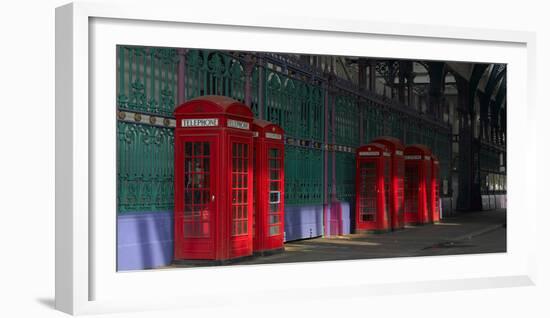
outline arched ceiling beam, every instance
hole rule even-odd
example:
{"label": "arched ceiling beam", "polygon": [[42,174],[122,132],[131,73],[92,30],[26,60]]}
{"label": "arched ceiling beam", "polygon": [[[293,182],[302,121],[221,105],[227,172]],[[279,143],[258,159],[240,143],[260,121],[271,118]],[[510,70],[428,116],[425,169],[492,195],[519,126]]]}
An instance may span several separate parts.
{"label": "arched ceiling beam", "polygon": [[505,103],[504,103],[506,96],[506,77],[504,77],[500,86],[497,94],[495,99],[496,105],[500,108],[502,108]]}
{"label": "arched ceiling beam", "polygon": [[503,64],[495,64],[492,71],[491,70],[491,74],[484,91],[486,95],[491,96],[493,95],[493,91],[497,86],[502,77],[506,74],[506,66]]}
{"label": "arched ceiling beam", "polygon": [[486,70],[489,66],[489,64],[476,64],[473,69],[470,77],[469,84],[469,93],[468,104],[470,108],[470,112],[474,113],[474,103],[477,90],[480,81]]}

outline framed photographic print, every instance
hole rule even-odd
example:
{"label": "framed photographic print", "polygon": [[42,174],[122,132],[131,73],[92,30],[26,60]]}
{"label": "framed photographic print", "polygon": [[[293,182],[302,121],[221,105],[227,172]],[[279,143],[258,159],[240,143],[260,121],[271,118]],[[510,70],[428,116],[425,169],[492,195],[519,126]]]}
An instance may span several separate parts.
{"label": "framed photographic print", "polygon": [[365,296],[393,293],[532,285],[535,265],[535,210],[526,185],[535,183],[535,165],[524,165],[524,157],[535,158],[535,137],[533,88],[525,84],[534,80],[533,33],[380,23],[267,15],[197,15],[176,5],[159,8],[138,5],[122,10],[117,5],[76,3],[56,9],[56,309],[75,314],[173,307],[208,306],[213,299],[224,305],[245,297],[250,301],[279,302],[293,298]]}

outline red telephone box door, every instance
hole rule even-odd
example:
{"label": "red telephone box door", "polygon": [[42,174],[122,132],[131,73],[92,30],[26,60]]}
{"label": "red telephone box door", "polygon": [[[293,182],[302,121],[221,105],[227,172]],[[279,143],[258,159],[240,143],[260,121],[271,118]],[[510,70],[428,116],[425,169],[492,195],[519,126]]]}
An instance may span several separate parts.
{"label": "red telephone box door", "polygon": [[183,173],[184,181],[181,191],[183,198],[176,198],[176,200],[183,200],[183,218],[176,216],[176,230],[181,232],[175,235],[181,235],[186,239],[178,240],[182,243],[181,250],[183,258],[193,254],[193,258],[215,258],[215,231],[217,220],[216,186],[215,181],[217,162],[216,156],[218,143],[218,138],[214,136],[184,136],[181,143],[184,165]]}
{"label": "red telephone box door", "polygon": [[405,205],[404,209],[405,213],[405,223],[417,223],[420,219],[420,213],[421,207],[419,203],[420,181],[418,164],[414,163],[410,163],[405,166]]}
{"label": "red telephone box door", "polygon": [[[282,162],[283,158],[283,146],[279,145],[280,146],[273,146],[268,148],[269,180],[268,182],[269,186],[269,193],[268,202],[269,204],[267,226],[268,224],[268,236],[271,237],[279,235],[282,238],[281,234],[284,232],[282,203],[284,198],[282,197],[283,181],[282,177],[283,171],[283,166]],[[270,242],[269,246],[276,245],[276,242]]]}
{"label": "red telephone box door", "polygon": [[431,223],[433,223],[434,219],[434,207],[432,203],[434,199],[433,197],[432,188],[432,174],[431,159],[429,160],[424,160],[424,164],[425,168],[424,167],[425,175],[425,189],[426,201],[427,217],[425,221]]}
{"label": "red telephone box door", "polygon": [[231,191],[231,196],[229,201],[231,214],[230,230],[231,236],[231,240],[230,257],[251,254],[252,252],[252,212],[252,165],[251,156],[252,152],[251,145],[249,138],[234,136],[230,136],[230,151],[231,155],[230,170],[231,170],[229,183]]}
{"label": "red telephone box door", "polygon": [[372,222],[376,221],[377,213],[378,188],[377,181],[377,164],[375,160],[365,160],[360,162],[359,169],[359,208],[358,222],[361,223]]}

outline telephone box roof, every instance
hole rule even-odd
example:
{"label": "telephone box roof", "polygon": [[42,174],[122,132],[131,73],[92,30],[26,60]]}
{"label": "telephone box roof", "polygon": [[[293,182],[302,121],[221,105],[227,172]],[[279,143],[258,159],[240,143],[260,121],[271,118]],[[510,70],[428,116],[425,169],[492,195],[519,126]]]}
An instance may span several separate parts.
{"label": "telephone box roof", "polygon": [[357,151],[358,154],[361,151],[373,151],[371,150],[378,151],[386,151],[388,150],[386,146],[384,144],[372,142],[368,144],[358,147],[356,151]]}
{"label": "telephone box roof", "polygon": [[267,121],[259,119],[254,119],[252,123],[252,126],[253,130],[258,131],[272,132],[277,133],[284,134],[284,130],[278,125],[274,123]]}
{"label": "telephone box roof", "polygon": [[393,151],[398,150],[404,150],[405,146],[403,144],[398,138],[387,136],[381,136],[372,140],[372,142],[377,143],[381,143],[385,145],[391,150]]}
{"label": "telephone box roof", "polygon": [[418,153],[425,155],[432,155],[430,148],[425,145],[421,144],[413,144],[411,145],[407,145],[405,148],[405,154],[409,154]]}
{"label": "telephone box roof", "polygon": [[234,99],[225,96],[211,95],[201,96],[190,100],[176,107],[174,111],[174,115],[205,114],[215,114],[219,115],[228,114],[243,117],[253,118],[253,114],[249,107],[242,103]]}

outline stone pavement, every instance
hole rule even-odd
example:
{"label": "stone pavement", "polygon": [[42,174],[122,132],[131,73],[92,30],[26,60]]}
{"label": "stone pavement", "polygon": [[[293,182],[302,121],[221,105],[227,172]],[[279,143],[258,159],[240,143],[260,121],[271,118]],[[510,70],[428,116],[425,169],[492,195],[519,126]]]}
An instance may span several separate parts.
{"label": "stone pavement", "polygon": [[408,226],[402,230],[378,234],[352,234],[329,238],[317,238],[285,243],[285,249],[283,253],[267,256],[250,258],[234,263],[235,265],[250,264],[261,264],[339,260],[364,259],[415,256],[462,254],[469,253],[506,252],[506,209],[478,212],[458,213],[443,220],[439,223],[415,226]]}

